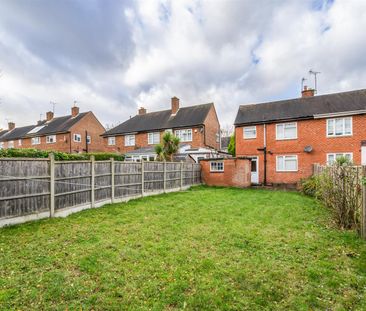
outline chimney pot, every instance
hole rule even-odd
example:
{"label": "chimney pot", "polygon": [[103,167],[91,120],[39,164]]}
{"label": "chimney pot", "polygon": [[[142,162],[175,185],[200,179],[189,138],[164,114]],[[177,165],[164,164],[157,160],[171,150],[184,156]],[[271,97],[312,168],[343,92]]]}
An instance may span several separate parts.
{"label": "chimney pot", "polygon": [[72,117],[76,117],[79,113],[79,107],[75,106],[74,105],[71,109],[71,113]]}
{"label": "chimney pot", "polygon": [[302,93],[302,97],[304,98],[305,97],[313,97],[315,93],[315,90],[311,88],[309,88],[305,85],[301,93]]}
{"label": "chimney pot", "polygon": [[175,115],[179,109],[179,98],[175,97],[171,98],[171,106],[172,114]]}
{"label": "chimney pot", "polygon": [[37,123],[38,126],[42,124],[42,120],[38,120]]}
{"label": "chimney pot", "polygon": [[146,108],[142,107],[140,107],[138,111],[138,115],[145,115],[147,111]]}
{"label": "chimney pot", "polygon": [[48,111],[46,114],[46,119],[47,121],[51,121],[54,117],[54,113],[52,111]]}
{"label": "chimney pot", "polygon": [[15,127],[15,123],[13,122],[8,122],[8,128],[9,130],[13,130]]}

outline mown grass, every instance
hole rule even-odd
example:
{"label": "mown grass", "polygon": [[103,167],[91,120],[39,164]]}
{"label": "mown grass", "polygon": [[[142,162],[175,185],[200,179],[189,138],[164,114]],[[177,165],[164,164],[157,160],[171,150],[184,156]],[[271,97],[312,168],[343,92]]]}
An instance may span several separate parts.
{"label": "mown grass", "polygon": [[352,232],[341,232],[329,226],[329,213],[310,198],[291,192],[196,187],[189,191],[139,199],[123,204],[108,205],[103,208],[85,211],[63,219],[53,219],[0,229],[0,308],[6,310],[28,310],[35,309],[72,310],[177,309],[198,310],[249,310],[280,309],[301,310],[318,309],[325,310],[366,309],[366,243],[362,241]]}

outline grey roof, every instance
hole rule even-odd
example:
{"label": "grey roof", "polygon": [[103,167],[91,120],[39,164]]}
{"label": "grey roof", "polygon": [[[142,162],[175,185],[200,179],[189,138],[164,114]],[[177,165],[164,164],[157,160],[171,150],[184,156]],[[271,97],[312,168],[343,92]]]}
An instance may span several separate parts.
{"label": "grey roof", "polygon": [[1,130],[0,133],[0,140],[1,142],[1,137],[7,133],[9,131],[7,130]]}
{"label": "grey roof", "polygon": [[213,102],[208,104],[205,104],[187,107],[181,107],[175,115],[171,115],[171,110],[167,110],[149,113],[142,115],[137,115],[117,126],[105,132],[102,136],[106,136],[138,132],[142,132],[155,130],[176,128],[194,126],[203,124],[209,111],[213,105]]}
{"label": "grey roof", "polygon": [[267,123],[284,120],[309,119],[314,118],[314,115],[366,110],[366,89],[359,90],[309,97],[284,100],[258,104],[244,105],[240,105],[235,121],[234,125],[262,123]]}
{"label": "grey roof", "polygon": [[[63,133],[68,131],[71,127],[85,116],[88,112],[80,113],[75,117],[70,116],[72,115],[57,117],[48,122],[42,121],[40,124],[21,127],[17,127],[12,130],[8,131],[0,137],[0,141],[6,141],[20,139],[25,137],[40,136],[59,133]],[[30,131],[34,129],[39,126],[45,126],[41,128],[41,129],[34,133],[29,134]]]}
{"label": "grey roof", "polygon": [[221,149],[225,149],[229,147],[228,146],[230,142],[230,136],[226,137],[221,137]]}
{"label": "grey roof", "polygon": [[156,154],[155,149],[156,148],[152,146],[150,147],[144,147],[136,149],[132,151],[127,152],[124,154],[128,156],[133,155],[141,155],[152,154]]}

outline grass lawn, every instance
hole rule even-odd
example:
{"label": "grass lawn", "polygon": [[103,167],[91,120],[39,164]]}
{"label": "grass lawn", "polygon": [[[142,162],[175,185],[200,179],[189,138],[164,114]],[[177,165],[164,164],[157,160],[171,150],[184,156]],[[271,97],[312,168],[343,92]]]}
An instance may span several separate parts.
{"label": "grass lawn", "polygon": [[253,310],[274,309],[307,310],[312,309],[331,310],[366,310],[366,243],[358,238],[353,232],[343,232],[332,228],[327,211],[313,200],[297,193],[276,191],[211,188],[200,186],[185,192],[150,197],[82,212],[63,219],[53,219],[0,229],[0,309],[11,310],[52,309],[65,310],[178,309],[197,310],[210,309]]}

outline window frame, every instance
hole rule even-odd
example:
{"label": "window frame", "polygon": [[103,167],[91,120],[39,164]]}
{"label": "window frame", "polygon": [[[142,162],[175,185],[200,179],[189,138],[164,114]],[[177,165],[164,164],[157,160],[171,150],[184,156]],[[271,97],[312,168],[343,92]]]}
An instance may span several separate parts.
{"label": "window frame", "polygon": [[[349,156],[350,154],[350,161],[353,161],[353,152],[334,152],[332,153],[327,153],[326,156],[326,163],[327,165],[331,165],[336,161],[337,157],[337,155],[339,155],[344,156],[348,154]],[[332,163],[329,162],[329,156],[334,156],[334,159]]]}
{"label": "window frame", "polygon": [[31,144],[33,145],[37,145],[41,144],[41,137],[37,136],[33,137],[31,139]]}
{"label": "window frame", "polygon": [[[82,139],[81,134],[75,133],[73,135],[73,141],[77,143],[81,143],[82,141]],[[79,136],[80,140],[76,139],[77,136],[78,138]]]}
{"label": "window frame", "polygon": [[[190,129],[181,129],[175,130],[174,135],[180,139],[180,142],[192,142],[193,140],[193,132],[192,128],[188,128]],[[190,132],[190,139],[187,139],[183,140],[180,136],[182,132]]]}
{"label": "window frame", "polygon": [[[125,135],[124,138],[124,145],[127,147],[135,146],[136,142],[136,139],[134,134],[128,134],[130,135]],[[130,143],[130,138],[133,137],[133,143],[134,144]],[[128,145],[127,143],[128,141]]]}
{"label": "window frame", "polygon": [[[210,172],[219,173],[223,173],[224,171],[224,161],[210,161]],[[217,165],[216,166],[216,168],[213,168],[213,164]],[[223,168],[219,168],[219,165],[223,166],[221,167]]]}
{"label": "window frame", "polygon": [[[56,135],[50,135],[46,136],[46,143],[48,144],[52,144],[57,142],[57,138]],[[48,140],[52,137],[54,140],[55,141],[50,141]]]}
{"label": "window frame", "polygon": [[18,139],[18,146],[22,146],[22,139]]}
{"label": "window frame", "polygon": [[90,135],[87,135],[86,137],[86,141],[88,145],[91,144],[92,140]]}
{"label": "window frame", "polygon": [[[160,143],[160,132],[149,132],[148,135],[148,144],[151,145],[155,145]],[[157,135],[158,139],[158,140],[156,143],[154,140],[154,135]],[[152,141],[151,139],[152,136]]]}
{"label": "window frame", "polygon": [[[328,138],[343,137],[352,136],[353,134],[353,120],[352,116],[347,116],[349,117],[330,118],[327,118],[326,121],[326,137]],[[343,125],[342,123],[343,129],[343,134],[341,135],[336,135],[336,120],[343,120]],[[346,119],[350,119],[351,130],[349,134],[346,134],[345,131],[346,127],[345,126],[345,121]],[[330,121],[333,121],[333,134],[329,134],[329,125],[328,125]]]}
{"label": "window frame", "polygon": [[[243,127],[243,139],[256,139],[257,137],[257,130],[256,126],[245,126],[247,127]],[[246,137],[245,132],[246,129],[252,129],[254,128],[255,135],[252,137]]]}
{"label": "window frame", "polygon": [[9,149],[10,148],[14,148],[14,140],[9,140],[11,141],[8,141],[7,145]]}
{"label": "window frame", "polygon": [[114,136],[110,136],[107,138],[107,142],[108,146],[115,146],[116,144],[116,137]]}
{"label": "window frame", "polygon": [[[277,155],[276,158],[276,172],[298,172],[298,165],[299,167],[298,159],[298,155]],[[296,161],[296,169],[294,170],[289,170],[285,168],[285,164],[286,158],[290,158],[288,157],[295,157]],[[278,162],[279,158],[283,158],[283,168],[281,171],[279,168]]]}
{"label": "window frame", "polygon": [[[276,126],[276,140],[291,140],[298,139],[298,129],[297,122],[287,122],[283,123],[277,123]],[[285,129],[286,125],[290,125],[288,124],[295,124],[295,128],[296,132],[295,137],[286,138],[285,135]],[[278,127],[281,126],[283,126],[283,138],[280,138],[279,135],[279,131]]]}

